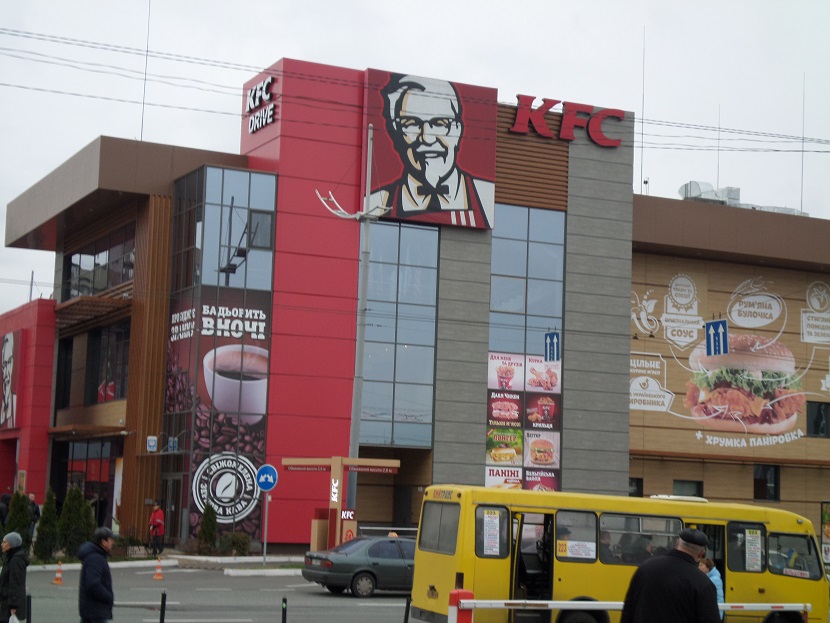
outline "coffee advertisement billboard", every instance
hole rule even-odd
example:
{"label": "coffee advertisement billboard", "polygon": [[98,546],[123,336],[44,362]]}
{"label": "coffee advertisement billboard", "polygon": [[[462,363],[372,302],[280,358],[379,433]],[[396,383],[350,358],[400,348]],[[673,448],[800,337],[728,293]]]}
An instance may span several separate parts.
{"label": "coffee advertisement billboard", "polygon": [[255,481],[256,470],[264,463],[267,426],[268,377],[270,357],[270,292],[202,286],[199,303],[194,303],[188,296],[178,300],[171,311],[171,328],[168,357],[168,414],[191,411],[191,485],[192,500],[190,520],[191,534],[196,534],[203,513],[208,503],[214,508],[219,526],[244,532],[256,540],[260,537],[260,508]]}

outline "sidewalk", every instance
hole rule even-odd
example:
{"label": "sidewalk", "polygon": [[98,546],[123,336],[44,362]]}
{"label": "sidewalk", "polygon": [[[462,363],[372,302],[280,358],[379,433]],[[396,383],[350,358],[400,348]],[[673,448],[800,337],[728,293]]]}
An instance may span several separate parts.
{"label": "sidewalk", "polygon": [[[245,557],[235,556],[193,556],[185,555],[175,550],[171,550],[162,555],[160,563],[163,568],[179,567],[189,569],[224,570],[224,575],[233,576],[279,576],[300,575],[302,569],[290,567],[303,564],[303,556],[266,556],[264,563],[262,557],[250,556]],[[110,568],[154,568],[160,562],[155,559],[144,559],[110,562]],[[47,571],[55,572],[58,568],[58,564],[29,564],[28,572]],[[61,565],[62,570],[80,570],[80,563],[67,563]]]}

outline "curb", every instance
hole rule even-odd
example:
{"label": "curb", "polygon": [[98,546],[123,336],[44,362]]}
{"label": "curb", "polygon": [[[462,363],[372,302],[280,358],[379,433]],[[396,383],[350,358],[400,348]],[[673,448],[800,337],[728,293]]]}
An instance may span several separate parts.
{"label": "curb", "polygon": [[[158,564],[157,560],[150,559],[148,560],[109,562],[110,568],[139,568],[144,567],[153,568]],[[55,571],[60,567],[56,564],[46,564],[42,565],[30,565],[26,568],[28,572],[46,571]],[[172,559],[162,559],[161,564],[162,567],[179,567],[179,561]],[[69,563],[61,565],[62,570],[80,570],[82,563]]]}
{"label": "curb", "polygon": [[247,576],[297,576],[301,575],[301,569],[238,569],[224,568],[224,576],[234,576],[238,577]]}

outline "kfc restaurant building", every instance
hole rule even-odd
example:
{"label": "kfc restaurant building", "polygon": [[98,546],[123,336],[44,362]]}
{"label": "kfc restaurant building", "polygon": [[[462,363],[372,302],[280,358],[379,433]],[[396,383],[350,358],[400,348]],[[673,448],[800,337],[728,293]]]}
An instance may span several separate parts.
{"label": "kfc restaurant building", "polygon": [[[22,448],[28,423],[39,422],[49,450],[48,483],[62,499],[68,485],[80,485],[106,521],[125,534],[142,535],[152,498],[163,499],[170,536],[181,539],[196,533],[206,502],[216,508],[221,526],[262,538],[265,513],[256,473],[264,463],[277,467],[267,531],[269,543],[308,544],[312,520],[346,504],[348,478],[357,479],[354,509],[358,525],[415,526],[424,486],[439,482],[629,494],[696,492],[718,499],[757,500],[758,480],[778,473],[779,503],[817,519],[820,494],[806,483],[828,481],[823,439],[812,439],[808,428],[830,399],[825,385],[830,337],[825,267],[800,244],[761,254],[728,236],[693,239],[697,210],[724,220],[735,232],[746,227],[813,237],[830,233],[824,221],[632,195],[633,113],[522,95],[512,105],[498,104],[497,90],[375,70],[352,70],[285,59],[244,86],[241,154],[227,154],[101,137],[9,204],[6,245],[56,252],[56,303],[41,303],[54,324],[51,405],[18,402],[28,415],[0,434]],[[796,415],[758,408],[757,420],[782,420],[775,430],[706,428],[719,405],[704,404],[712,389],[686,395],[691,352],[704,341],[703,320],[720,313],[746,333],[789,346],[805,392],[780,387]],[[32,321],[13,312],[0,317],[0,329],[30,334]],[[352,448],[364,463],[357,471],[332,469]]]}

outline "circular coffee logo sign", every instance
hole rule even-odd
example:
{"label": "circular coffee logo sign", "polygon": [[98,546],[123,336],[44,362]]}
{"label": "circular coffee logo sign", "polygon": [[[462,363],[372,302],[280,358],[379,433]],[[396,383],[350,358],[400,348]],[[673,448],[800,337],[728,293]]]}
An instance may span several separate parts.
{"label": "circular coffee logo sign", "polygon": [[245,457],[231,452],[223,452],[210,456],[199,465],[194,475],[192,490],[195,502],[200,512],[204,512],[208,499],[215,510],[218,523],[231,523],[239,521],[251,513],[258,503],[256,480],[257,471],[252,462]]}

